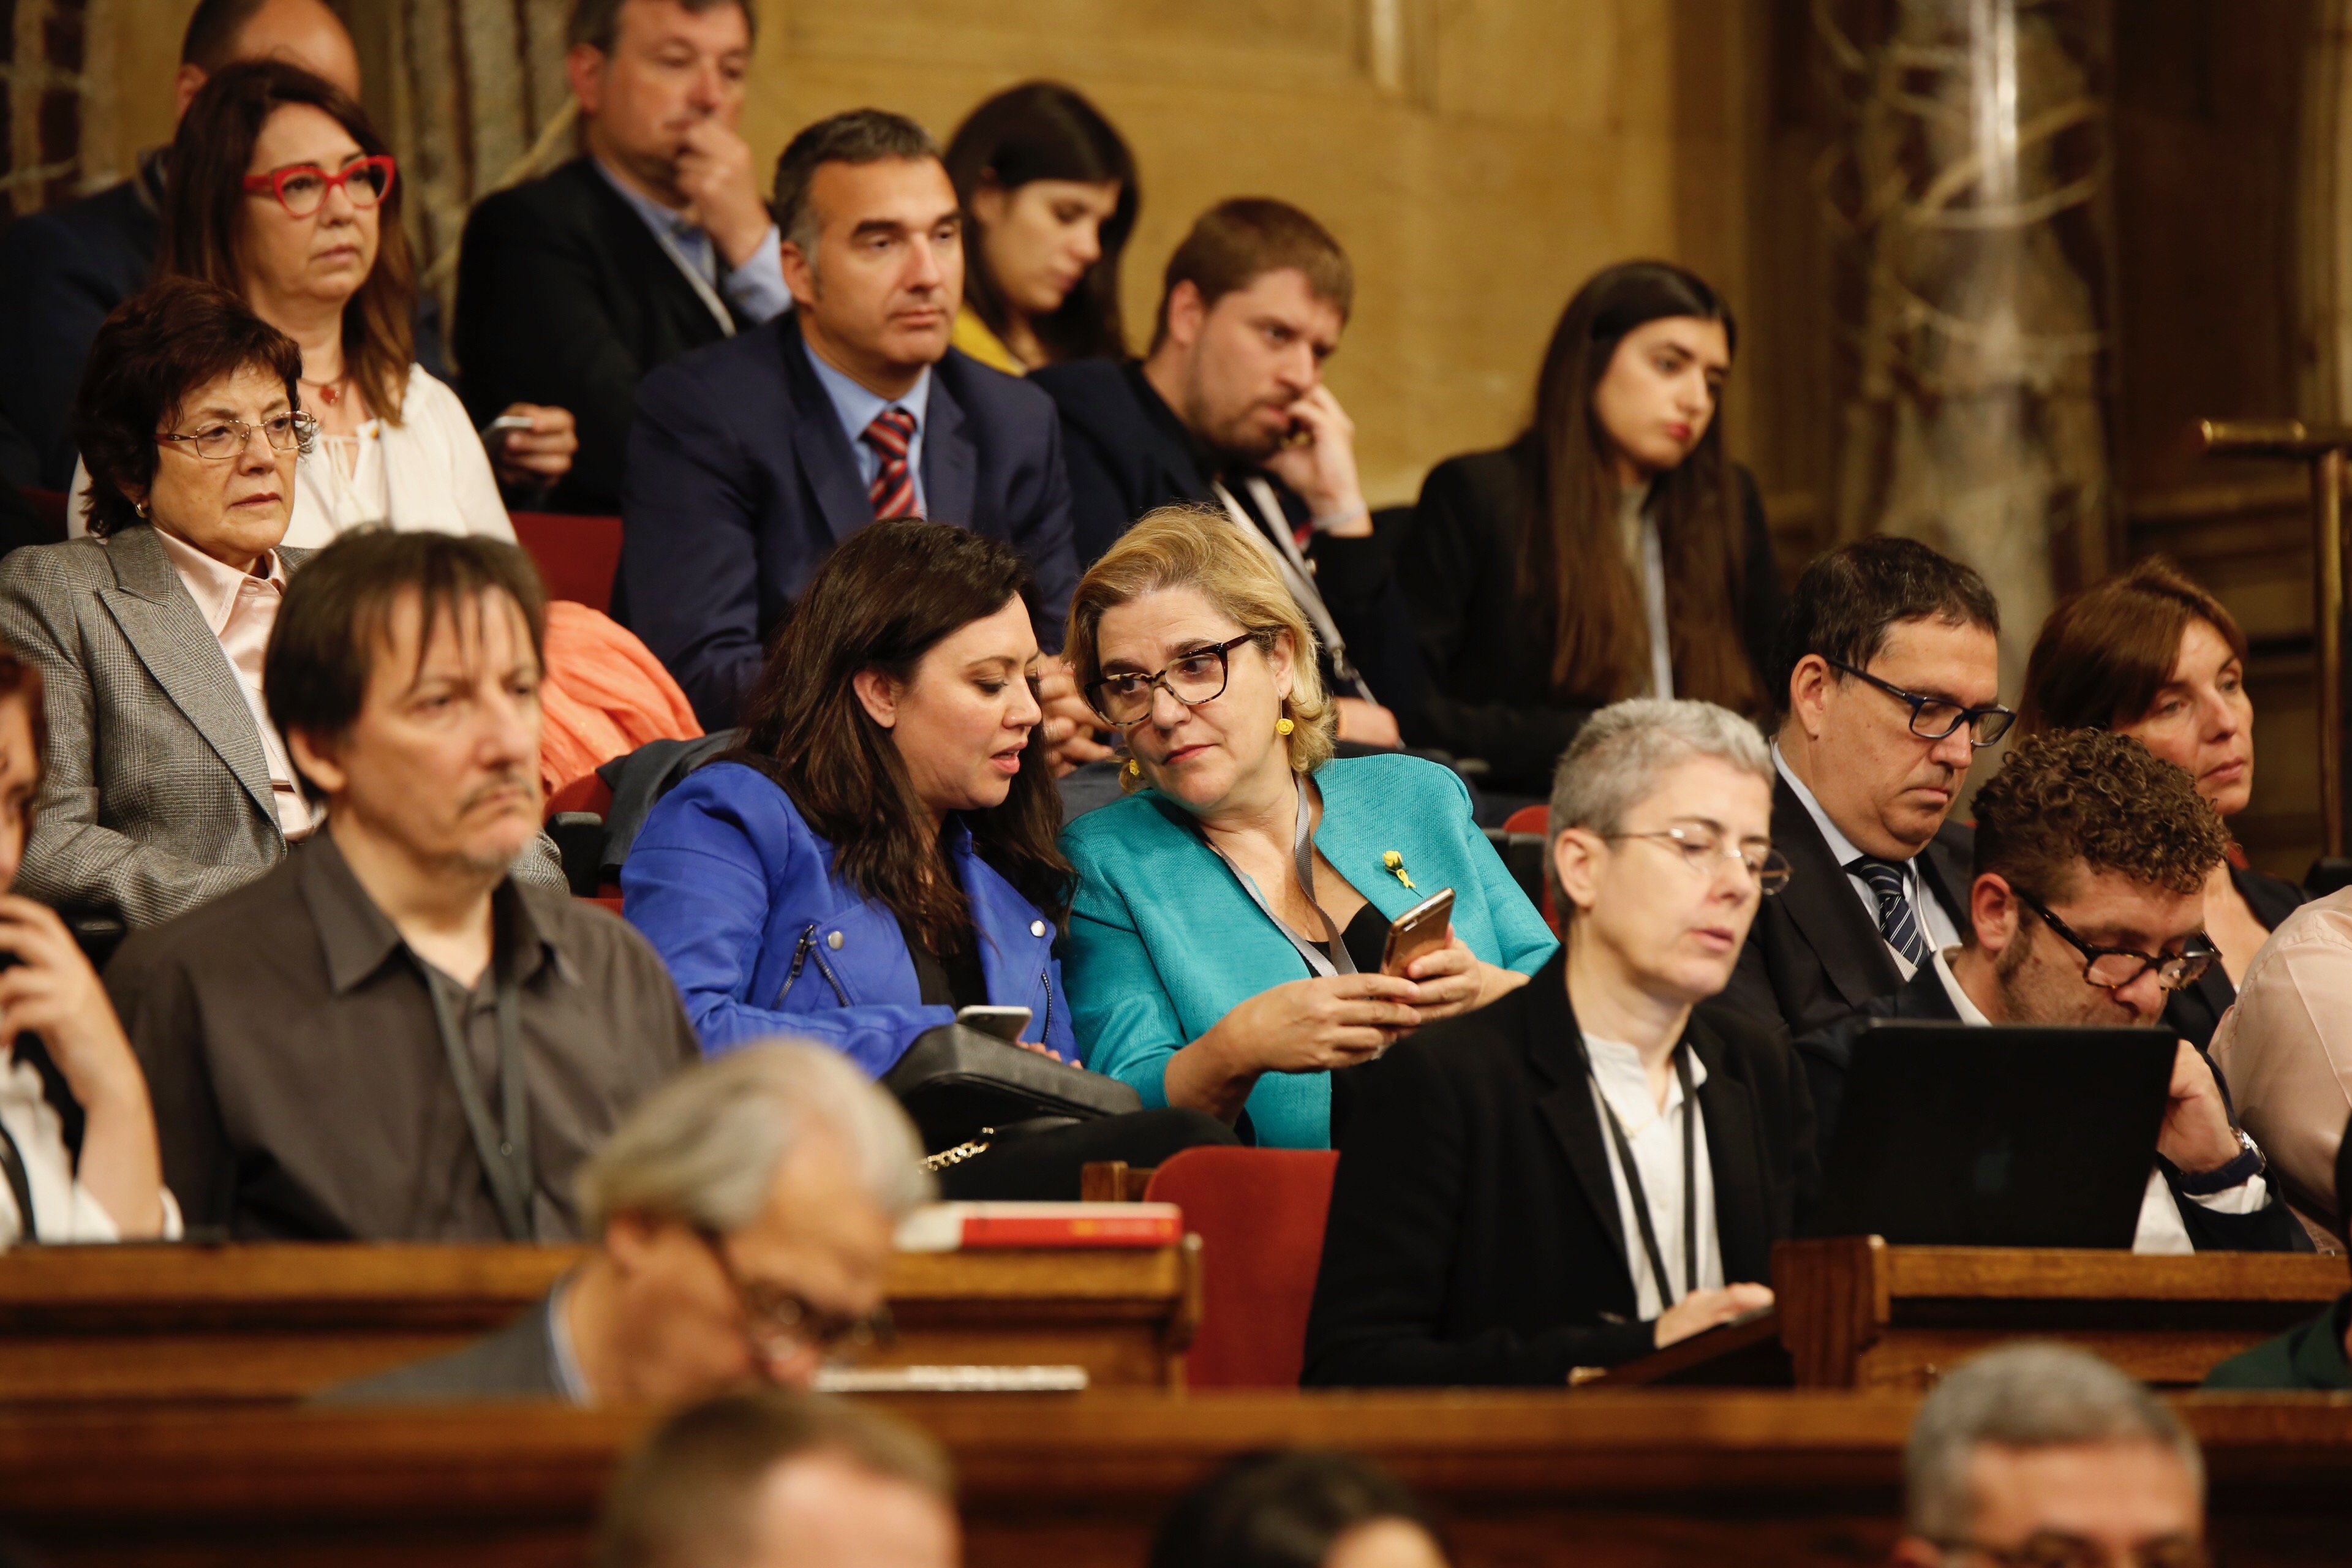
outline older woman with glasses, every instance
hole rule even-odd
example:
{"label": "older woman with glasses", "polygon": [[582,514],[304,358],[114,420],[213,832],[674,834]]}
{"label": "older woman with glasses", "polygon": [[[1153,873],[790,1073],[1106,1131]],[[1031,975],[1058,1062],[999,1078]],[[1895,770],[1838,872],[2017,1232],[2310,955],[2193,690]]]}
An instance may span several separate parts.
{"label": "older woman with glasses", "polygon": [[[1077,1040],[1089,1067],[1132,1083],[1150,1105],[1188,1106],[1248,1127],[1261,1145],[1320,1148],[1333,1142],[1335,1072],[1368,1061],[1421,1025],[1483,1005],[1518,985],[1558,945],[1472,818],[1466,789],[1449,770],[1404,755],[1332,761],[1332,707],[1320,685],[1312,636],[1264,549],[1220,515],[1168,508],[1141,521],[1091,568],[1073,598],[1068,644],[1083,690],[1123,743],[1129,798],[1080,817],[1064,832],[1062,847],[1078,874],[1065,954]],[[1389,923],[1433,893],[1455,893],[1447,942],[1391,973],[1381,972]]]}
{"label": "older woman with glasses", "polygon": [[1360,1073],[1335,1184],[1307,1346],[1305,1381],[1313,1384],[1565,1384],[1573,1368],[1616,1365],[1771,1303],[1769,1254],[1810,1199],[1816,1173],[1811,1094],[1795,1053],[1736,1009],[1708,1004],[1727,984],[1758,908],[1789,876],[1770,840],[1774,764],[1754,725],[1722,708],[1693,700],[1634,700],[1600,710],[1580,731],[1559,765],[1549,812],[1549,879],[1566,919],[1564,949],[1523,987],[1486,1011],[1427,1029]]}
{"label": "older woman with glasses", "polygon": [[[214,75],[188,107],[173,142],[158,274],[204,279],[230,290],[299,346],[300,402],[319,426],[296,464],[287,544],[313,549],[354,528],[378,526],[514,537],[489,455],[454,391],[415,363],[413,328],[416,284],[401,219],[401,186],[394,159],[356,103],[332,84],[283,60],[237,63]],[[489,437],[504,478],[520,484],[549,484],[568,471],[577,442],[568,411],[516,405],[494,424]],[[85,509],[72,510],[79,532]]]}

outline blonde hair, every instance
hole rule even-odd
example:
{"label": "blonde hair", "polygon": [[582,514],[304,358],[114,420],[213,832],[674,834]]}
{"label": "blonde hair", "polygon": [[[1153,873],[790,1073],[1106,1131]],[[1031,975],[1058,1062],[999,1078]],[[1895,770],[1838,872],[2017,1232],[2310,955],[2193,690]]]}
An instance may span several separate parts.
{"label": "blonde hair", "polygon": [[[1292,689],[1283,710],[1296,726],[1284,741],[1292,770],[1298,774],[1311,773],[1332,757],[1336,727],[1334,706],[1322,687],[1317,640],[1265,549],[1222,512],[1191,505],[1156,509],[1138,521],[1087,571],[1072,597],[1066,647],[1082,692],[1101,678],[1099,624],[1107,611],[1154,592],[1185,587],[1198,593],[1270,650],[1276,638],[1286,634],[1292,652]],[[1121,769],[1122,788],[1141,787],[1139,775]]]}

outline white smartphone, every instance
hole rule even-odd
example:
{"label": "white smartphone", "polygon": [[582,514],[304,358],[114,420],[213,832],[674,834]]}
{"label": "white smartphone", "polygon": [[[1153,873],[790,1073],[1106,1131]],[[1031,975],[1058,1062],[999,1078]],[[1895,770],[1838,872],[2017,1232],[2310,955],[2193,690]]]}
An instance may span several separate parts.
{"label": "white smartphone", "polygon": [[1008,1042],[1018,1042],[1033,1016],[1032,1009],[1025,1006],[971,1005],[960,1009],[957,1015],[958,1024]]}
{"label": "white smartphone", "polygon": [[482,429],[482,434],[486,438],[509,430],[529,430],[533,423],[531,416],[518,415],[502,415],[493,420]]}

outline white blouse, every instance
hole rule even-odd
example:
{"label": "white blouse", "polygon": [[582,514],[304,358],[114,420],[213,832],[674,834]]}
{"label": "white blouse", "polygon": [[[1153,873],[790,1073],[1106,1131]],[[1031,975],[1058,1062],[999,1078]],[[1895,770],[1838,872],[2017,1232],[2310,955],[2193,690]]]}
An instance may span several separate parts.
{"label": "white blouse", "polygon": [[[297,465],[294,503],[283,546],[315,549],[352,530],[387,524],[395,531],[481,534],[512,542],[516,537],[481,439],[456,393],[420,366],[412,366],[398,426],[372,419],[352,437],[322,437]],[[86,468],[78,464],[68,510],[69,535],[87,533],[84,501],[89,483]],[[355,466],[349,471],[336,458],[337,444],[354,447]]]}
{"label": "white blouse", "polygon": [[[76,1178],[58,1112],[45,1100],[39,1073],[0,1044],[0,1121],[19,1151],[35,1214],[37,1233],[42,1242],[114,1242],[120,1232],[112,1217]],[[8,1184],[0,1181],[0,1252],[22,1240],[25,1227]],[[165,1239],[180,1238],[183,1220],[169,1190],[163,1192]]]}

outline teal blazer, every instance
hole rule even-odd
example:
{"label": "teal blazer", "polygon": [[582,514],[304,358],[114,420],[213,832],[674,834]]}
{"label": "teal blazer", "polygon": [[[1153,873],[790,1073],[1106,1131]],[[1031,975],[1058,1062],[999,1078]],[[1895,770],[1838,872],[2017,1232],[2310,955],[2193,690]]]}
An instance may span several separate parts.
{"label": "teal blazer", "polygon": [[[1065,979],[1085,1065],[1133,1085],[1150,1108],[1165,1106],[1164,1070],[1170,1057],[1214,1026],[1234,1006],[1273,986],[1310,975],[1305,960],[1202,839],[1181,807],[1149,790],[1080,816],[1060,840],[1078,876],[1064,952]],[[1542,966],[1559,944],[1472,817],[1467,789],[1453,771],[1409,755],[1383,755],[1333,761],[1314,774],[1324,805],[1314,840],[1329,863],[1391,920],[1442,888],[1454,888],[1454,930],[1484,962],[1528,973]],[[1318,1072],[1263,1075],[1245,1104],[1260,1146],[1322,1149],[1329,1144],[1330,1075]],[[1412,888],[1383,862],[1395,853]]]}

